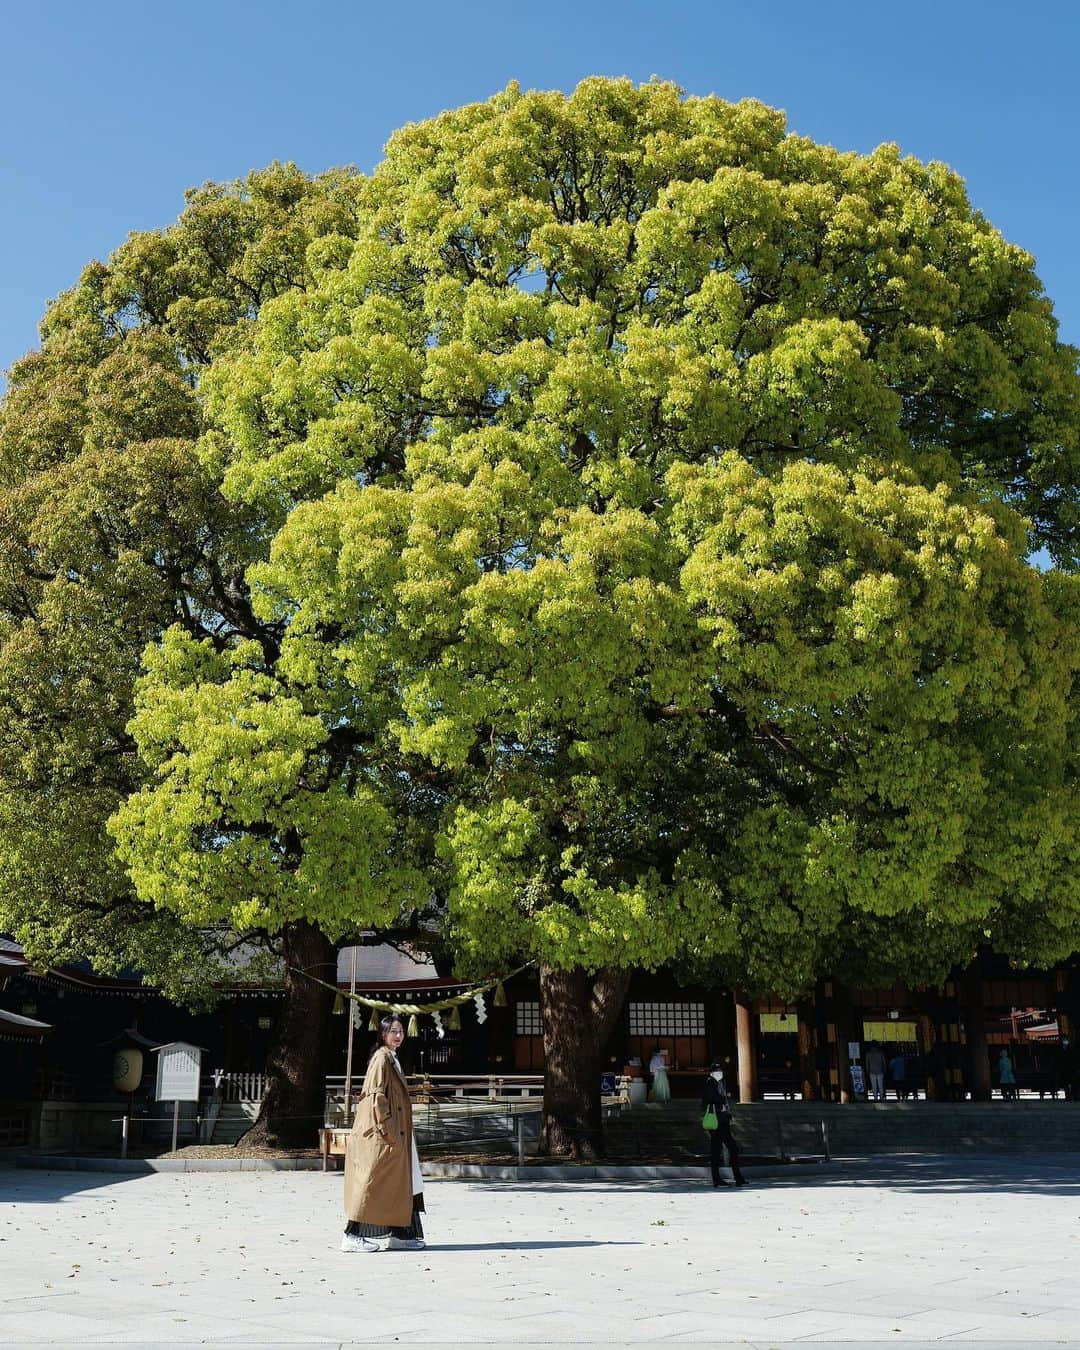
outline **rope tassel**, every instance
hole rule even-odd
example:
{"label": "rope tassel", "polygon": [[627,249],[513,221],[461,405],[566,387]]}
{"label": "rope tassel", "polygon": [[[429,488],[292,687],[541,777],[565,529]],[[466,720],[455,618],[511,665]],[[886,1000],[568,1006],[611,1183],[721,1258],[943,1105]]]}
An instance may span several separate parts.
{"label": "rope tassel", "polygon": [[303,969],[296,967],[288,968],[335,992],[335,1008],[347,999],[357,1008],[367,1006],[371,1011],[367,1026],[370,1031],[378,1031],[381,1015],[392,1014],[400,1018],[409,1015],[407,1036],[419,1035],[418,1017],[444,1011],[450,1012],[449,1027],[455,1030],[461,1030],[460,1008],[466,1003],[474,1002],[478,1023],[483,1023],[487,1016],[485,993],[494,990],[493,1002],[496,1007],[509,1006],[503,980],[516,977],[534,963],[529,962],[506,975],[467,989],[461,994],[424,1004],[396,1003],[371,998],[352,992],[346,992]]}

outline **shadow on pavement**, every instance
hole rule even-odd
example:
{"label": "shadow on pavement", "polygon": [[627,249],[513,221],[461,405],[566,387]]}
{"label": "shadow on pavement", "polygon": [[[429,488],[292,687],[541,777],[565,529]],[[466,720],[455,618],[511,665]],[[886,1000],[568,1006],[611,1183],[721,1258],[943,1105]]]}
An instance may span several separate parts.
{"label": "shadow on pavement", "polygon": [[1080,1196],[1080,1157],[1079,1153],[1041,1153],[973,1156],[901,1155],[885,1157],[839,1159],[836,1169],[800,1178],[774,1177],[757,1184],[780,1188],[799,1187],[869,1187],[910,1192],[972,1194],[1006,1193]]}
{"label": "shadow on pavement", "polygon": [[145,1179],[145,1173],[94,1172],[70,1170],[18,1169],[12,1166],[0,1166],[0,1203],[35,1203],[48,1204],[57,1203],[72,1195]]}
{"label": "shadow on pavement", "polygon": [[[826,1167],[792,1167],[789,1172],[750,1177],[749,1185],[739,1190],[729,1186],[720,1188],[733,1204],[735,1194],[750,1195],[765,1191],[870,1188],[914,1193],[971,1194],[1005,1193],[1080,1196],[1080,1152],[1075,1153],[986,1155],[899,1155],[837,1159]],[[580,1182],[475,1182],[498,1192],[519,1193],[523,1190],[552,1193],[590,1192],[611,1194],[623,1190],[661,1194],[714,1193],[709,1179],[605,1180],[592,1179]]]}
{"label": "shadow on pavement", "polygon": [[516,1241],[503,1241],[468,1243],[445,1243],[440,1241],[431,1243],[429,1248],[442,1252],[451,1251],[472,1252],[495,1251],[519,1251],[643,1245],[634,1240],[618,1241],[588,1240]]}

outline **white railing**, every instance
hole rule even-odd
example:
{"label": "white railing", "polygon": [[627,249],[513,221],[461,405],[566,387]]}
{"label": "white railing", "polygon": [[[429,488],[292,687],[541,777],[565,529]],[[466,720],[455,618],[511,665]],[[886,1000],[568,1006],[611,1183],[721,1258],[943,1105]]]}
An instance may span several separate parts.
{"label": "white railing", "polygon": [[218,1095],[223,1102],[261,1102],[265,1091],[266,1081],[265,1075],[257,1072],[225,1072],[217,1070],[204,1082],[204,1090],[208,1096]]}
{"label": "white railing", "polygon": [[[496,1101],[540,1099],[543,1095],[543,1074],[456,1074],[422,1073],[409,1075],[410,1089],[419,1100],[479,1100]],[[204,1092],[209,1097],[217,1096],[222,1103],[259,1103],[267,1086],[265,1075],[255,1072],[226,1072],[216,1071],[204,1081]],[[330,1075],[325,1083],[327,1097],[340,1099],[344,1097],[345,1075]],[[353,1097],[359,1096],[363,1080],[363,1073],[353,1076]]]}
{"label": "white railing", "polygon": [[[408,1075],[413,1096],[421,1100],[481,1099],[490,1101],[513,1100],[525,1100],[543,1097],[543,1074],[460,1074],[421,1073]],[[345,1080],[343,1075],[333,1075],[326,1078],[326,1089],[328,1096],[343,1097]],[[363,1080],[363,1074],[354,1077],[353,1094],[358,1096]]]}

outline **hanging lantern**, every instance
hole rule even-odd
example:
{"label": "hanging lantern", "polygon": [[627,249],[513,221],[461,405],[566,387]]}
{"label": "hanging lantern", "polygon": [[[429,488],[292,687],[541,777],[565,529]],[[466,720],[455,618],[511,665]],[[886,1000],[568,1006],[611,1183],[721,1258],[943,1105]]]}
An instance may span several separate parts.
{"label": "hanging lantern", "polygon": [[335,995],[332,1010],[333,1015],[340,1015],[344,1013],[345,1009],[344,999],[342,994],[339,990]]}
{"label": "hanging lantern", "polygon": [[501,980],[496,983],[494,998],[494,1006],[502,1008],[508,1006],[508,1001],[502,981]]}
{"label": "hanging lantern", "polygon": [[378,1009],[373,1007],[370,1016],[368,1023],[368,1030],[376,1033],[379,1029],[380,1019]]}
{"label": "hanging lantern", "polygon": [[410,1037],[417,1037],[419,1034],[419,1027],[417,1015],[415,1013],[410,1015],[408,1022],[406,1034]]}
{"label": "hanging lantern", "polygon": [[461,1014],[459,1005],[455,1004],[450,1011],[449,1028],[452,1031],[461,1031],[462,1027]]}

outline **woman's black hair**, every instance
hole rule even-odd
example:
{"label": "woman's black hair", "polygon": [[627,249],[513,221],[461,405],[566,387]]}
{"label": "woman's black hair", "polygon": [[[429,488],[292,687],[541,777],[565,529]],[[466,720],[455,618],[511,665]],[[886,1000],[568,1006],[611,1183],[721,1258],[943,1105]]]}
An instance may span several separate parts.
{"label": "woman's black hair", "polygon": [[402,1017],[397,1014],[389,1013],[380,1018],[377,1037],[369,1053],[369,1059],[381,1048],[386,1045],[386,1036],[396,1022],[405,1033],[405,1023]]}

